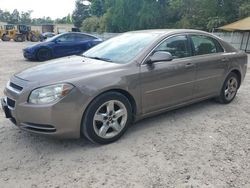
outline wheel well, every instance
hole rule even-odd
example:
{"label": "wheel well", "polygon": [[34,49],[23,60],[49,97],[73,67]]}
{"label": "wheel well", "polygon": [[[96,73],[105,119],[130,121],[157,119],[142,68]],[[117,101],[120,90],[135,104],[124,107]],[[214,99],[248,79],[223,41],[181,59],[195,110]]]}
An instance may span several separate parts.
{"label": "wheel well", "polygon": [[42,46],[43,47],[41,47],[37,49],[36,48],[35,55],[37,57],[39,50],[44,49],[48,50],[51,54],[51,56],[52,54],[53,56],[52,51],[50,48]]}
{"label": "wheel well", "polygon": [[137,106],[134,98],[130,93],[125,90],[119,89],[112,89],[107,91],[106,91],[98,95],[98,96],[103,94],[106,93],[111,92],[115,92],[119,93],[123,95],[128,99],[130,103],[132,108],[133,119],[133,121],[137,111]]}
{"label": "wheel well", "polygon": [[241,75],[240,71],[236,70],[235,70],[231,71],[231,72],[236,74],[239,80],[239,88],[241,84]]}
{"label": "wheel well", "polygon": [[[91,102],[93,102],[95,98],[103,94],[110,92],[116,92],[121,94],[125,96],[129,101],[132,107],[132,116],[133,114],[132,121],[136,120],[135,119],[135,117],[137,110],[137,106],[133,96],[128,92],[126,90],[118,89],[110,89],[112,90],[108,90],[101,93],[94,98],[88,105],[86,109],[90,106]],[[82,117],[81,124],[82,125],[83,119],[86,113],[86,110],[85,111],[85,112],[84,112]],[[82,126],[81,127],[81,136],[82,134]]]}
{"label": "wheel well", "polygon": [[[121,89],[110,89],[112,90],[108,90],[101,93],[95,97],[95,98],[105,93],[112,92],[116,92],[121,94],[126,97],[129,101],[129,104],[130,102],[132,108],[133,120],[134,120],[137,110],[137,108],[136,103],[134,98],[130,93],[125,90]],[[94,100],[93,98],[92,102]]]}

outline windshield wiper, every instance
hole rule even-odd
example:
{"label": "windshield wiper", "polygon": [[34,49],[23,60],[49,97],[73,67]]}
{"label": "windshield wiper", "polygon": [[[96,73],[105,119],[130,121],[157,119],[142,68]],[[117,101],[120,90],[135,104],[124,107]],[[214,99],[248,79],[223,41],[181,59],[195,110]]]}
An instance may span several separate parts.
{"label": "windshield wiper", "polygon": [[95,57],[85,56],[84,55],[82,56],[87,58],[99,60],[109,62],[113,62],[111,59],[99,57]]}

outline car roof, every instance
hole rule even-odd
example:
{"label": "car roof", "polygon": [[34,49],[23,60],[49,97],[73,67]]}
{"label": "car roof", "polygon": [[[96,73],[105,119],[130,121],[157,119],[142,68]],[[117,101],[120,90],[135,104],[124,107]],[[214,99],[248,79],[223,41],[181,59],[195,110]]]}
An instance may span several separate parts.
{"label": "car roof", "polygon": [[75,34],[86,35],[96,38],[97,39],[99,38],[95,36],[87,33],[81,32],[65,32],[58,35],[59,36],[70,34]]}
{"label": "car roof", "polygon": [[149,33],[163,35],[169,34],[180,33],[195,33],[206,34],[210,34],[204,31],[197,30],[191,29],[150,29],[148,30],[141,30],[126,32],[129,33]]}

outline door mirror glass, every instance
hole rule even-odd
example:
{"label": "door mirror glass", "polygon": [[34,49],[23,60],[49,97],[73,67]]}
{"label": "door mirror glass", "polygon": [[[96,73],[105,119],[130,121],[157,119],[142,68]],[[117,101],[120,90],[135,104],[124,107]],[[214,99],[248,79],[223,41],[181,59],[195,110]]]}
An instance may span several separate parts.
{"label": "door mirror glass", "polygon": [[172,57],[171,53],[163,51],[158,51],[156,52],[151,56],[149,60],[151,63],[165,61],[172,61],[173,59],[173,55]]}

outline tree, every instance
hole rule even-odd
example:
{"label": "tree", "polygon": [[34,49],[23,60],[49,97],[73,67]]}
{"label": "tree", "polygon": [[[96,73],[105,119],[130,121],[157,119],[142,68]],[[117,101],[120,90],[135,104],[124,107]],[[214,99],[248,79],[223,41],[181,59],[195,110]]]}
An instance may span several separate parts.
{"label": "tree", "polygon": [[103,16],[104,12],[104,7],[105,9],[104,4],[104,0],[92,0],[90,10],[91,15],[94,16],[100,17]]}
{"label": "tree", "polygon": [[84,31],[89,32],[94,32],[99,31],[100,27],[100,18],[96,17],[97,16],[94,16],[87,18],[83,21],[82,26],[82,28],[80,28]]}
{"label": "tree", "polygon": [[20,21],[21,24],[31,24],[32,20],[31,19],[31,15],[32,11],[30,10],[26,12],[21,12]]}
{"label": "tree", "polygon": [[239,8],[239,14],[240,18],[242,18],[250,16],[250,0],[248,0],[242,4],[241,5]]}
{"label": "tree", "polygon": [[84,0],[76,0],[75,7],[75,11],[74,9],[72,17],[73,21],[73,22],[75,26],[75,27],[80,28],[83,21],[90,16],[90,10],[89,5],[84,4],[83,1]]}
{"label": "tree", "polygon": [[125,0],[127,1],[121,0],[117,0],[114,2],[112,2],[114,6],[109,8],[107,13],[106,16],[107,27],[108,31],[117,32],[122,32],[136,29],[138,26],[138,12],[141,8],[142,6],[143,0],[135,0],[137,1],[131,0]]}
{"label": "tree", "polygon": [[18,24],[20,21],[20,17],[19,13],[17,9],[14,9],[14,10],[10,16],[11,16],[10,19],[10,23],[14,24]]}
{"label": "tree", "polygon": [[2,11],[1,16],[0,14],[0,19],[1,21],[10,23],[11,21],[11,16],[10,12],[6,11]]}

